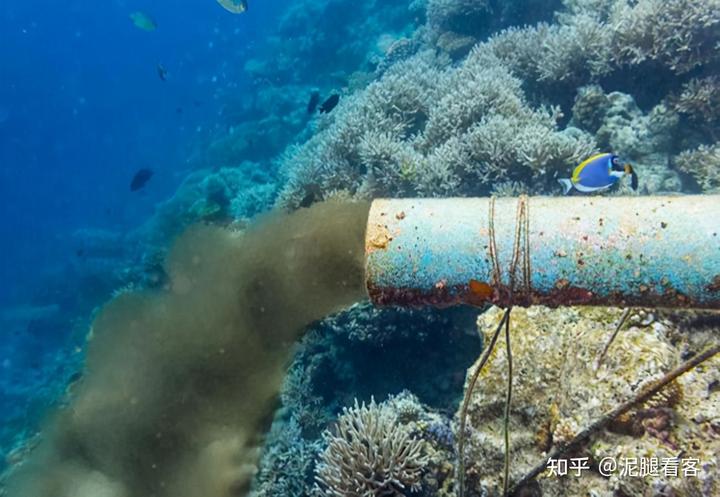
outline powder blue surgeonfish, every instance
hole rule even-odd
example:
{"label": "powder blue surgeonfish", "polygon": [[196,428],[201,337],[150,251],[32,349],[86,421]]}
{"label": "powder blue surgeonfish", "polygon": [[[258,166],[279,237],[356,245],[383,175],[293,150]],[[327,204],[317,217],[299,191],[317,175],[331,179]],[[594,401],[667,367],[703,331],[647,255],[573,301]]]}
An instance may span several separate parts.
{"label": "powder blue surgeonfish", "polygon": [[564,188],[564,193],[567,194],[573,189],[583,193],[590,193],[603,191],[613,186],[622,178],[627,175],[631,175],[631,187],[636,191],[638,187],[638,179],[637,175],[630,164],[621,164],[619,157],[610,153],[601,153],[590,157],[577,166],[574,170],[571,178],[563,178],[558,180]]}

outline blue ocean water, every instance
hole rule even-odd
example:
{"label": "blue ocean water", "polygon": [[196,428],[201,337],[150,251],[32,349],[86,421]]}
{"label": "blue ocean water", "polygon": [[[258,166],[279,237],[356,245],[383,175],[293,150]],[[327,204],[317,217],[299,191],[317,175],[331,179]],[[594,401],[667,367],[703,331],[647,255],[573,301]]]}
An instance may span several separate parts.
{"label": "blue ocean water", "polygon": [[[0,4],[0,190],[2,217],[0,237],[5,241],[0,269],[0,303],[23,303],[30,299],[39,276],[72,258],[77,248],[69,234],[80,228],[92,227],[123,232],[139,225],[152,213],[154,204],[173,193],[188,170],[193,147],[206,142],[229,98],[248,95],[254,85],[243,70],[243,62],[249,58],[282,7],[282,2],[260,2],[252,6],[252,17],[231,15],[214,2],[112,2],[97,4],[81,1],[59,2],[24,2],[9,0]],[[156,174],[143,192],[131,192],[128,186],[133,175],[139,168],[151,168]],[[135,11],[145,12],[157,22],[157,30],[148,33],[135,27],[128,16]],[[168,70],[167,82],[159,79],[156,65],[160,64]]]}

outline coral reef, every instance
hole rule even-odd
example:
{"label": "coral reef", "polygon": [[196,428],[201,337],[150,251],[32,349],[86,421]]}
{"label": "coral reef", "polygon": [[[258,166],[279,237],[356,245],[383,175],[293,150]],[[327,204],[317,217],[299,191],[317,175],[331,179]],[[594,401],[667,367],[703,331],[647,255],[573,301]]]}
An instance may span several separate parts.
{"label": "coral reef", "polygon": [[690,117],[691,120],[702,122],[708,125],[716,125],[720,120],[720,76],[715,75],[702,78],[694,78],[684,85],[681,93],[677,99],[675,106],[677,111]]}
{"label": "coral reef", "polygon": [[[619,92],[604,93],[603,89],[597,84],[579,88],[573,108],[573,115],[571,123],[594,133],[602,149],[611,150],[627,161],[631,162],[641,178],[641,192],[652,194],[679,191],[682,185],[678,175],[669,167],[673,153],[677,150],[677,135],[680,128],[680,120],[677,112],[668,107],[664,102],[657,105],[647,114],[642,112],[631,95]],[[623,194],[629,193],[628,188],[622,188],[618,191]]]}
{"label": "coral reef", "polygon": [[255,479],[255,483],[250,493],[250,497],[303,496],[310,496],[314,487],[314,475],[315,461],[321,451],[321,445],[319,441],[309,441],[303,437],[299,422],[294,417],[286,422],[275,422],[265,443],[265,448],[259,464],[260,469]]}
{"label": "coral reef", "polygon": [[602,123],[596,134],[599,142],[606,148],[613,151],[632,163],[637,172],[642,178],[642,192],[652,194],[664,192],[679,191],[682,185],[677,175],[669,168],[675,135],[679,122],[677,114],[661,103],[655,106],[647,116],[639,109],[632,96],[617,92],[611,92],[608,96]]}
{"label": "coral reef", "polygon": [[[442,310],[378,309],[364,302],[325,319],[314,326],[302,340],[284,382],[280,396],[281,402],[265,449],[267,454],[280,456],[263,458],[254,486],[257,490],[277,488],[308,488],[307,472],[295,472],[296,466],[285,467],[280,463],[298,449],[297,457],[308,455],[307,446],[315,447],[323,431],[332,426],[343,406],[353,404],[353,398],[390,397],[386,404],[392,405],[398,419],[407,424],[412,434],[427,441],[431,460],[423,485],[429,492],[447,479],[449,459],[453,449],[453,438],[449,417],[461,394],[464,371],[480,351],[480,341],[469,333],[474,327],[476,313],[470,309],[454,309]],[[413,390],[418,396],[406,392],[391,395],[406,388]],[[269,470],[263,469],[266,463],[271,465]],[[292,495],[310,495],[302,492]]]}
{"label": "coral reef", "polygon": [[[620,314],[616,309],[550,309],[534,307],[527,309],[514,309],[512,317],[512,348],[515,367],[511,416],[511,480],[517,480],[542,459],[553,445],[568,440],[602,414],[632,396],[644,383],[660,376],[680,361],[679,350],[688,344],[688,335],[679,334],[671,321],[637,310],[631,317],[631,326],[620,333],[601,366],[595,370],[596,359]],[[546,475],[538,480],[543,495],[651,495],[664,488],[662,495],[712,495],[717,492],[718,440],[712,427],[717,423],[717,394],[711,386],[720,374],[720,361],[716,358],[701,369],[682,376],[674,384],[597,435],[573,457],[587,457],[591,467],[580,477]],[[504,344],[498,344],[472,395],[469,412],[466,481],[471,491],[481,495],[496,495],[500,487],[503,461],[502,416],[507,378]],[[679,454],[698,459],[702,468],[697,477],[673,478],[661,474],[632,476],[617,469],[608,479],[599,474],[596,463],[610,456],[621,462],[626,458],[671,458]],[[480,316],[478,326],[487,339],[500,317],[500,309],[494,309]]]}
{"label": "coral reef", "polygon": [[706,145],[714,143],[720,140],[718,129],[720,125],[720,75],[716,74],[701,78],[694,78],[684,84],[678,95],[671,95],[668,99],[673,109],[683,117],[683,125],[686,131],[682,135],[684,149],[691,150],[699,145]]}
{"label": "coral reef", "polygon": [[356,399],[354,407],[344,409],[338,420],[336,433],[326,432],[322,435],[327,446],[320,456],[320,461],[316,469],[316,477],[323,495],[341,497],[352,494],[364,497],[383,496],[405,496],[407,491],[419,490],[423,468],[428,464],[428,457],[423,454],[424,444],[422,440],[412,437],[407,429],[397,418],[393,410],[383,404],[378,405],[373,400],[367,405],[359,405]]}
{"label": "coral reef", "polygon": [[[419,39],[426,45],[454,44],[444,51],[452,57],[471,52],[457,67],[449,65],[447,59],[422,50],[408,58],[406,54],[366,88],[345,99],[333,116],[318,123],[317,132],[302,145],[288,150],[281,162],[285,185],[278,200],[279,205],[292,208],[338,194],[360,198],[388,195],[480,195],[490,193],[498,182],[520,186],[512,191],[552,192],[554,175],[566,172],[600,146],[627,157],[638,165],[645,193],[678,191],[682,184],[670,166],[673,155],[681,151],[692,131],[681,125],[679,115],[701,116],[714,113],[715,76],[682,80],[692,68],[716,65],[716,52],[707,48],[720,42],[716,26],[720,21],[712,2],[674,1],[668,8],[654,0],[631,3],[624,0],[592,1],[567,1],[555,23],[505,29],[469,48],[506,21],[490,20],[489,12],[513,15],[495,2],[467,2],[463,0],[432,0],[427,3],[427,24]],[[604,82],[628,90],[605,93],[597,83]],[[567,98],[577,85],[584,85],[574,103]],[[645,111],[635,103],[634,93],[651,106]],[[649,82],[637,92],[634,83],[641,79]],[[564,115],[571,110],[569,127]],[[679,83],[687,83],[681,92]]]}
{"label": "coral reef", "polygon": [[354,397],[385,396],[406,388],[411,390],[426,404],[433,408],[446,409],[458,400],[462,383],[462,373],[480,350],[480,342],[468,332],[473,328],[475,313],[467,309],[452,309],[444,310],[376,309],[369,302],[364,302],[323,320],[311,328],[302,341],[286,377],[281,393],[281,410],[284,417],[297,419],[304,435],[309,438],[316,437],[334,420],[341,406],[351,403]]}
{"label": "coral reef", "polygon": [[590,135],[575,128],[558,129],[557,121],[560,117],[556,109],[532,108],[524,98],[520,81],[501,65],[498,59],[481,51],[474,51],[459,68],[442,69],[447,64],[426,51],[394,66],[377,82],[346,100],[312,138],[301,147],[291,150],[284,160],[283,171],[287,179],[279,198],[279,205],[294,208],[308,201],[320,200],[342,189],[358,199],[382,195],[480,195],[489,191],[495,182],[506,179],[543,185],[550,183],[552,172],[566,171],[597,148]]}
{"label": "coral reef", "polygon": [[613,34],[612,47],[615,60],[621,63],[639,64],[649,60],[662,64],[676,73],[685,73],[698,66],[718,62],[717,44],[720,37],[720,2],[713,0],[699,2],[691,0],[642,0],[635,2],[619,0],[613,3],[609,22]]}
{"label": "coral reef", "polygon": [[146,247],[164,248],[179,234],[190,225],[202,221],[227,222],[234,220],[246,220],[267,209],[274,197],[276,186],[271,171],[263,169],[259,164],[246,161],[235,167],[223,167],[212,171],[200,170],[188,174],[174,195],[169,199],[159,204],[154,215],[130,235],[131,240]]}
{"label": "coral reef", "polygon": [[[719,61],[715,47],[720,38],[716,27],[720,22],[717,0],[698,2],[691,0],[675,0],[668,2],[657,0],[642,0],[635,2],[624,0],[566,0],[566,9],[558,13],[558,24],[544,24],[522,28],[511,28],[493,36],[486,48],[499,56],[514,72],[527,81],[537,80],[554,82],[567,81],[580,84],[622,69],[624,65],[637,66],[652,61],[676,74],[683,74],[698,66],[714,64]],[[652,71],[652,65],[646,71]]]}
{"label": "coral reef", "polygon": [[[386,401],[374,407],[365,407],[365,414],[375,417],[373,421],[385,423],[383,430],[397,432],[409,441],[405,448],[422,447],[416,458],[422,463],[416,472],[412,467],[411,482],[401,481],[406,488],[398,488],[399,485],[392,485],[388,488],[376,489],[375,493],[364,493],[360,491],[367,486],[364,482],[353,489],[348,488],[351,495],[404,495],[409,491],[412,495],[437,496],[452,495],[452,468],[454,435],[450,426],[451,422],[447,416],[419,402],[417,397],[406,390],[396,395],[390,395]],[[344,409],[338,424],[353,422],[353,430],[361,425],[356,420],[363,408],[355,402],[354,407]],[[336,464],[337,460],[323,461],[331,456],[332,445],[328,445],[318,459],[316,469],[318,476],[326,469],[325,464]],[[348,495],[348,492],[339,494],[327,491],[321,479],[315,487],[316,495]],[[338,436],[327,430],[325,440],[338,443]],[[345,486],[356,477],[352,476],[344,481],[338,486]],[[345,459],[345,466],[354,465],[353,460]],[[384,445],[393,440],[386,439],[379,442]],[[346,440],[339,442],[344,448],[347,444]],[[395,468],[396,475],[403,468]],[[357,462],[362,461],[366,456],[362,456]],[[415,486],[415,491],[408,486]],[[377,433],[373,438],[379,438]],[[375,403],[371,399],[371,406]],[[394,427],[389,426],[394,422]]]}
{"label": "coral reef", "polygon": [[692,176],[705,193],[716,193],[720,192],[720,144],[715,144],[711,146],[701,145],[697,149],[689,151],[684,151],[675,158],[676,166],[678,169]]}
{"label": "coral reef", "polygon": [[511,25],[531,24],[550,20],[552,12],[561,6],[560,0],[544,1],[535,0],[520,2],[497,0],[428,0],[426,8],[427,25],[423,36],[428,44],[436,46],[455,60],[466,55],[474,45],[486,38],[492,32]]}

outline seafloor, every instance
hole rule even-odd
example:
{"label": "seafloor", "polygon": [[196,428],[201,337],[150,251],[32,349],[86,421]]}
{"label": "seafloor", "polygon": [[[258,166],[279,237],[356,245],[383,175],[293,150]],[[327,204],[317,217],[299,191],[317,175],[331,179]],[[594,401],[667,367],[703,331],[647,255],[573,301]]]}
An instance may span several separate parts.
{"label": "seafloor", "polygon": [[[178,282],[171,263],[163,263],[172,241],[191,224],[206,223],[240,236],[253,236],[254,216],[271,209],[293,211],[326,201],[418,196],[560,195],[557,181],[593,152],[614,152],[632,164],[641,179],[638,193],[623,184],[608,195],[720,193],[720,0],[434,0],[394,1],[310,0],[293,3],[264,47],[265,56],[245,62],[245,71],[263,82],[252,104],[238,109],[233,133],[216,135],[176,193],[131,234],[84,229],[75,235],[86,248],[86,264],[52,275],[42,285],[48,295],[70,283],[77,289],[59,314],[52,301],[12,312],[16,322],[33,324],[22,346],[6,342],[7,356],[43,355],[42,363],[5,375],[0,448],[4,455],[1,494],[13,497],[280,496],[457,496],[458,411],[467,375],[481,351],[481,336],[499,319],[498,309],[376,309],[363,300],[322,320],[319,313],[296,346],[288,339],[277,347],[295,353],[286,375],[274,377],[264,363],[237,369],[257,383],[282,384],[272,420],[258,418],[246,432],[233,432],[234,416],[248,415],[230,388],[202,392],[204,407],[171,417],[163,408],[183,409],[175,394],[196,395],[187,386],[202,377],[231,377],[235,360],[182,350],[182,346],[204,351],[202,338],[148,344],[156,370],[131,372],[139,377],[125,383],[122,350],[102,365],[83,362],[97,330],[109,331],[103,320],[90,327],[104,301],[120,294],[111,312],[135,309],[133,300]],[[591,365],[621,312],[617,309],[531,309],[514,311],[515,394],[511,414],[511,479],[519,478],[556,444],[568,440],[590,421],[719,337],[720,315],[637,309],[597,372]],[[714,359],[677,380],[671,387],[598,434],[573,456],[592,462],[581,478],[542,476],[521,495],[566,496],[719,496],[720,488],[720,360]],[[500,495],[503,469],[502,411],[506,378],[501,345],[471,398],[465,463],[467,497]],[[698,459],[698,473],[675,477],[662,472],[602,475],[597,463],[604,459]],[[102,391],[96,385],[137,386],[148,373],[140,401],[143,407],[88,414],[95,406],[111,405],[128,392]],[[339,105],[329,113],[308,117],[306,104],[313,92],[341,94]],[[39,339],[58,327],[73,337],[71,346]],[[208,331],[229,355],[235,350],[231,333]],[[270,290],[283,295],[288,284],[269,267]],[[218,245],[235,243],[208,231]],[[155,462],[147,454],[172,454]],[[272,404],[273,388],[263,399]]]}

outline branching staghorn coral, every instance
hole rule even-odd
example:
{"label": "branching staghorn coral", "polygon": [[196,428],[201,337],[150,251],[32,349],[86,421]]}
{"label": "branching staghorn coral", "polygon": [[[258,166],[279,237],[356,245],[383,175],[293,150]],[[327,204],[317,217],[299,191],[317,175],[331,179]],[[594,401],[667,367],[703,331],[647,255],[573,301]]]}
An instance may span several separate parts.
{"label": "branching staghorn coral", "polygon": [[577,84],[589,83],[626,65],[638,65],[646,61],[653,61],[680,75],[698,66],[719,61],[717,47],[720,42],[720,1],[673,0],[669,2],[658,0],[641,0],[633,3],[628,0],[566,0],[566,10],[558,13],[558,23],[550,25],[542,23],[531,27],[507,29],[493,36],[483,47],[500,58],[516,75],[529,82],[571,82]]}
{"label": "branching staghorn coral", "polygon": [[282,162],[287,181],[279,199],[280,205],[292,208],[327,197],[331,191],[346,190],[358,198],[369,198],[380,195],[467,195],[488,193],[493,182],[505,178],[528,181],[530,175],[546,180],[543,174],[569,168],[595,149],[595,142],[589,134],[576,129],[558,130],[557,123],[560,115],[557,109],[533,108],[526,101],[520,80],[512,75],[499,58],[484,50],[476,49],[460,67],[442,70],[445,64],[425,52],[394,66],[383,78],[341,103],[334,114],[321,122],[318,133],[303,145],[290,151]]}
{"label": "branching staghorn coral", "polygon": [[512,72],[526,81],[555,82],[578,82],[587,80],[610,72],[610,31],[601,23],[586,14],[570,17],[572,24],[562,25],[541,23],[533,27],[516,28],[511,27],[493,36],[482,48],[499,57]]}
{"label": "branching staghorn coral", "polygon": [[684,73],[700,65],[719,60],[717,47],[720,40],[720,0],[640,0],[636,1],[618,0],[614,3],[609,24],[613,33],[612,47],[616,62],[636,64],[649,60],[659,62],[678,74]]}
{"label": "branching staghorn coral", "polygon": [[346,497],[351,495],[361,497],[396,497],[405,496],[407,491],[419,489],[423,468],[428,462],[428,457],[423,454],[424,441],[411,437],[408,429],[399,423],[393,410],[385,404],[378,405],[372,399],[369,405],[359,405],[356,398],[354,407],[345,409],[338,420],[337,434],[323,433],[327,446],[321,457],[315,472],[321,494],[330,497]]}
{"label": "branching staghorn coral", "polygon": [[681,93],[675,103],[675,109],[679,112],[687,116],[692,120],[707,125],[711,125],[720,123],[720,75],[714,75],[703,78],[694,78],[684,85]]}
{"label": "branching staghorn coral", "polygon": [[527,0],[520,2],[501,0],[427,0],[427,29],[423,33],[431,44],[436,46],[454,58],[466,55],[473,46],[494,31],[512,25],[532,24],[541,21],[550,21],[552,14],[561,4],[561,0]]}
{"label": "branching staghorn coral", "polygon": [[[331,191],[347,190],[354,194],[360,191],[373,191],[373,183],[392,184],[391,180],[371,175],[367,177],[368,169],[377,173],[385,169],[382,165],[372,161],[377,158],[377,151],[389,147],[408,149],[392,144],[404,140],[408,140],[425,125],[429,111],[429,106],[440,90],[437,80],[441,74],[433,55],[425,52],[400,63],[387,72],[380,81],[372,84],[366,89],[344,99],[331,114],[320,118],[316,134],[302,146],[289,149],[281,160],[281,170],[286,180],[286,185],[279,197],[280,205],[294,208],[302,204],[305,199],[309,202],[321,200]],[[371,136],[381,137],[379,142],[371,147],[367,140],[363,143],[363,138]],[[409,173],[412,168],[411,164],[405,166]],[[364,164],[363,157],[371,162]]]}
{"label": "branching staghorn coral", "polygon": [[683,152],[678,155],[675,159],[676,168],[691,175],[697,182],[702,189],[704,193],[715,193],[720,192],[720,142],[713,145],[701,145],[697,149]]}
{"label": "branching staghorn coral", "polygon": [[527,111],[521,86],[521,81],[514,77],[501,65],[499,60],[475,49],[460,67],[449,74],[445,82],[442,97],[431,106],[428,122],[421,141],[424,148],[436,146],[466,130],[484,116],[493,113],[508,115],[516,115]]}

